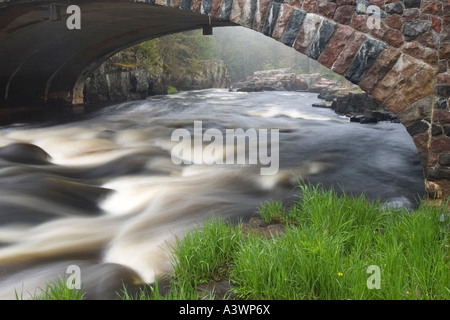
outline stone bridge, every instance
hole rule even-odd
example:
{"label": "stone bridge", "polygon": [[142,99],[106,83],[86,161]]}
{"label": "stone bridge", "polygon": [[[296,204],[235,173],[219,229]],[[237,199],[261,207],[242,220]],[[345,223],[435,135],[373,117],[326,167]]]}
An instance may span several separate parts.
{"label": "stone bridge", "polygon": [[[426,189],[430,197],[445,198],[450,195],[450,0],[216,0],[148,0],[140,1],[108,0],[94,1],[0,0],[0,106],[5,108],[58,103],[82,104],[84,82],[89,73],[111,55],[138,42],[171,33],[204,27],[207,32],[210,27],[241,25],[271,37],[314,59],[359,86],[397,115],[407,129],[416,145],[422,162]],[[74,4],[81,8],[81,29],[69,29],[65,23],[72,15],[66,11],[68,6]]]}

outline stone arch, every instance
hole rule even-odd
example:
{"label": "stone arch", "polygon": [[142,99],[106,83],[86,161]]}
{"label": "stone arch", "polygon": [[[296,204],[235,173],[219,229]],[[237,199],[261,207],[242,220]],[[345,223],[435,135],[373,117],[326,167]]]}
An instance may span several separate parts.
{"label": "stone arch", "polygon": [[[441,166],[444,162],[439,160],[439,153],[447,153],[450,146],[445,135],[437,140],[433,137],[444,134],[439,118],[433,117],[438,59],[436,44],[428,39],[436,36],[436,27],[431,25],[435,14],[442,13],[443,6],[435,3],[426,5],[419,16],[427,11],[429,20],[417,21],[409,17],[416,12],[417,4],[407,0],[398,2],[372,1],[382,7],[380,29],[371,29],[366,22],[369,18],[366,7],[372,2],[347,0],[335,1],[298,0],[282,1],[255,0],[243,1],[221,0],[186,0],[166,2],[161,0],[155,0],[156,5],[168,5],[183,10],[188,10],[218,19],[223,19],[254,30],[292,47],[297,51],[304,54],[344,77],[381,102],[391,111],[395,113],[408,130],[417,148],[422,164],[426,188],[430,196],[437,197],[448,196],[446,178]],[[403,15],[409,7],[414,8]]]}
{"label": "stone arch", "polygon": [[[83,11],[83,5],[110,5],[124,8],[135,5],[146,6],[149,11],[164,7],[176,9],[162,14],[192,17],[192,21],[166,32],[173,32],[200,27],[208,23],[208,19],[198,19],[194,17],[208,16],[211,26],[226,25],[240,25],[254,30],[294,48],[356,84],[396,114],[405,126],[415,142],[422,162],[426,188],[430,196],[445,197],[450,195],[450,120],[449,108],[450,82],[449,62],[450,58],[450,4],[448,0],[247,0],[136,0],[129,2],[94,1],[88,0],[79,4]],[[46,80],[44,100],[56,99],[80,102],[79,92],[88,71],[101,62],[101,58],[89,63],[76,61],[71,65],[61,64]],[[114,43],[126,43],[118,38],[130,39],[127,43],[144,39],[150,33],[143,27],[95,42],[86,53],[107,47],[117,49]],[[368,5],[376,5],[380,10],[380,28],[369,28],[366,22],[369,18],[367,11]],[[4,10],[13,3],[16,9],[21,1],[10,0],[0,6]],[[78,71],[75,81],[59,81],[65,75],[72,75]],[[17,72],[22,72],[20,65],[9,78],[8,84]],[[110,50],[99,56],[104,58],[114,50]],[[33,1],[26,2],[28,6],[32,5]],[[35,4],[42,6],[42,1]]]}

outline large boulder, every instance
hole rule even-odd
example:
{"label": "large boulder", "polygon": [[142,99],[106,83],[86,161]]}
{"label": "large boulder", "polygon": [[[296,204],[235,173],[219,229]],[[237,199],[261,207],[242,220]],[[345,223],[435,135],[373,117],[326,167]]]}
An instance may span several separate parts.
{"label": "large boulder", "polygon": [[236,91],[245,92],[268,91],[303,91],[308,90],[309,86],[306,82],[298,78],[296,74],[292,72],[288,69],[276,69],[278,70],[256,71],[253,75],[248,77],[245,82],[236,84],[234,86]]}
{"label": "large boulder", "polygon": [[370,95],[364,92],[350,92],[345,94],[339,95],[335,98],[331,104],[331,109],[335,110],[336,113],[349,116],[351,122],[368,123],[375,123],[379,121],[385,121],[398,122],[398,119],[396,115],[386,109],[384,105],[376,100]]}

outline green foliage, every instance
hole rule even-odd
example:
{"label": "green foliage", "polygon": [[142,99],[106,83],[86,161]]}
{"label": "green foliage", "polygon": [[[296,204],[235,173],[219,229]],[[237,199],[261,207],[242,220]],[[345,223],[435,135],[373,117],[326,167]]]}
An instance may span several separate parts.
{"label": "green foliage", "polygon": [[171,86],[169,86],[167,92],[167,94],[176,94],[178,92],[176,88]]}
{"label": "green foliage", "polygon": [[[378,202],[369,202],[363,196],[355,197],[345,194],[339,197],[334,190],[326,190],[320,187],[302,186],[302,192],[298,203],[284,214],[297,222],[295,227],[292,223],[283,236],[272,241],[265,241],[258,237],[252,237],[243,244],[234,257],[234,267],[231,273],[231,280],[236,284],[236,291],[240,297],[253,299],[448,299],[450,295],[449,232],[450,222],[440,222],[439,218],[445,210],[423,205],[412,213],[404,209],[385,208]],[[381,270],[381,289],[368,289],[366,283],[368,276],[366,270],[369,265],[378,265]]]}
{"label": "green foliage", "polygon": [[[65,280],[59,277],[57,283],[53,282],[49,282],[44,289],[38,287],[39,293],[36,293],[32,296],[33,300],[83,300],[85,295],[82,291],[82,289],[72,289],[68,288]],[[23,293],[19,296],[16,291],[16,300],[23,299]]]}
{"label": "green foliage", "polygon": [[133,49],[137,52],[145,57],[146,65],[149,71],[149,75],[152,76],[156,74],[156,70],[160,67],[161,62],[161,58],[158,49],[159,45],[161,41],[160,39],[154,39],[149,41],[143,42],[137,45]]}
{"label": "green foliage", "polygon": [[[351,196],[344,192],[339,196],[333,189],[327,190],[319,186],[301,185],[301,193],[296,202],[287,211],[280,202],[270,201],[259,207],[259,213],[266,222],[286,222],[286,231],[282,236],[262,237],[254,233],[243,234],[242,225],[232,226],[219,219],[208,219],[202,231],[196,230],[189,231],[183,239],[178,239],[174,252],[174,273],[169,294],[165,296],[154,290],[151,295],[142,291],[137,299],[198,299],[197,284],[228,278],[233,285],[234,297],[240,299],[373,299],[427,300],[450,298],[450,222],[448,218],[441,219],[446,209],[421,204],[417,210],[410,212],[405,209],[386,208],[378,201],[367,201],[364,196]],[[380,267],[381,289],[370,289],[366,286],[369,274],[366,269],[372,264]],[[214,298],[214,292],[207,298]]]}
{"label": "green foliage", "polygon": [[[131,294],[127,288],[125,284],[119,294],[118,292],[118,297],[123,300],[198,300],[199,296],[195,288],[191,283],[187,282],[179,282],[174,279],[170,279],[171,290],[167,293],[163,294],[159,288],[158,280],[156,280],[154,286],[146,286],[139,288],[135,294]],[[210,297],[211,299],[214,297]]]}
{"label": "green foliage", "polygon": [[309,73],[320,73],[327,78],[343,82],[344,78],[304,55],[298,53],[294,49],[254,31],[241,27],[228,27],[226,28],[214,28],[214,36],[204,36],[200,30],[196,30],[173,34],[141,43],[134,47],[133,52],[141,54],[145,57],[146,65],[150,71],[150,75],[154,75],[162,68],[166,74],[176,73],[181,76],[186,75],[195,75],[198,71],[201,60],[223,60],[227,66],[232,82],[243,81],[255,71],[285,68],[289,68],[298,74]]}
{"label": "green foliage", "polygon": [[213,37],[209,36],[203,36],[200,30],[196,30],[186,32],[173,34],[159,38],[158,49],[159,55],[166,66],[169,73],[175,69],[179,74],[195,74],[198,69],[196,65],[197,61],[212,59],[216,56],[215,41]]}
{"label": "green foliage", "polygon": [[345,81],[344,78],[304,55],[300,54],[292,48],[265,36],[255,31],[241,27],[229,27],[225,28],[215,28],[214,33],[217,49],[219,55],[218,59],[224,60],[229,72],[232,83],[236,82],[243,81],[254,72],[260,70],[267,70],[283,68],[289,68],[294,72],[298,74],[311,73],[321,73],[323,76],[333,80],[341,81]]}
{"label": "green foliage", "polygon": [[178,281],[194,284],[198,284],[222,279],[227,275],[231,260],[231,256],[240,242],[241,231],[240,227],[234,228],[218,218],[210,218],[206,222],[202,230],[191,230],[181,239],[177,238],[176,245],[174,249],[174,271]]}
{"label": "green foliage", "polygon": [[283,203],[279,201],[269,201],[264,204],[260,206],[258,212],[262,219],[267,223],[276,222],[280,222],[284,220],[284,216],[283,218],[284,212]]}

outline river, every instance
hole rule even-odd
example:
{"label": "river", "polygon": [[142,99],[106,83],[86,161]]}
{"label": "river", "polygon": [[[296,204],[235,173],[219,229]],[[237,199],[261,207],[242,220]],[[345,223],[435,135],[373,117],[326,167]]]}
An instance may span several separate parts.
{"label": "river", "polygon": [[[15,299],[16,292],[26,300],[49,282],[68,275],[67,270],[72,264],[80,267],[82,285],[89,299],[114,299],[124,283],[130,285],[153,281],[154,277],[171,271],[170,249],[175,236],[182,237],[186,230],[201,225],[209,215],[219,215],[232,221],[249,218],[256,212],[258,205],[270,199],[281,200],[288,204],[296,198],[298,179],[344,189],[352,193],[365,193],[369,199],[379,198],[388,205],[414,207],[417,199],[424,195],[423,177],[419,157],[411,138],[401,124],[382,122],[375,124],[353,123],[329,109],[311,107],[312,103],[318,102],[317,94],[296,92],[275,92],[241,93],[218,89],[210,89],[149,98],[141,101],[128,102],[103,108],[70,123],[25,123],[0,127],[0,167],[0,299]],[[171,139],[174,130],[183,128],[193,132],[195,121],[200,121],[204,129],[216,129],[222,132],[226,129],[279,129],[279,170],[273,175],[261,175],[262,164],[175,164],[170,154],[178,142]]]}

